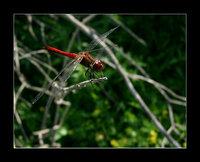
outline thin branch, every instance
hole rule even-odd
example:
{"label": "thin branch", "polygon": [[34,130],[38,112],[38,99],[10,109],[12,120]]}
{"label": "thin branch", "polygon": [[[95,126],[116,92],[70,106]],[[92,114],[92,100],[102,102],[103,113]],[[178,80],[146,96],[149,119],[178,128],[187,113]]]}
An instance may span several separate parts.
{"label": "thin branch", "polygon": [[40,26],[40,32],[42,40],[42,43],[45,44],[46,44],[45,33],[45,23],[44,23],[39,20],[35,18],[34,17],[34,21]]}
{"label": "thin branch", "polygon": [[185,131],[186,129],[185,125],[182,125],[178,123],[176,123],[176,127],[180,129],[181,131]]}
{"label": "thin branch", "polygon": [[[56,109],[56,110],[54,118],[53,126],[58,124],[59,118],[59,108],[57,104]],[[51,145],[53,146],[55,142],[55,135],[56,131],[52,129],[51,132]]]}
{"label": "thin branch", "polygon": [[24,75],[21,73],[20,73],[15,69],[16,72],[21,83],[25,83],[23,84],[25,85],[27,89],[33,90],[39,92],[43,92],[48,95],[50,96],[54,96],[55,95],[50,92],[51,91],[46,90],[45,93],[43,88],[30,85],[26,80]]}
{"label": "thin branch", "polygon": [[16,109],[14,112],[14,115],[19,126],[22,132],[22,134],[24,137],[27,143],[29,140],[29,139],[23,126],[22,120],[21,119]]}
{"label": "thin branch", "polygon": [[26,86],[27,85],[23,82],[19,88],[16,94],[15,100],[14,104],[16,105],[19,97]]}
{"label": "thin branch", "polygon": [[91,14],[83,18],[82,23],[86,24],[87,23],[89,22],[97,16],[97,14]]}
{"label": "thin branch", "polygon": [[43,54],[47,54],[49,53],[45,50],[43,49],[39,49],[41,50],[32,51],[28,53],[23,54],[23,56],[19,57],[19,60],[27,58],[32,57],[32,55]]}
{"label": "thin branch", "polygon": [[[164,147],[168,142],[166,137],[164,137],[161,143],[161,147]],[[170,126],[170,127],[167,131],[168,135],[169,133],[170,135],[173,130],[173,126]]]}
{"label": "thin branch", "polygon": [[74,90],[80,89],[83,88],[92,83],[99,83],[100,82],[109,79],[106,77],[101,77],[103,78],[92,79],[85,81],[82,82],[71,86],[69,87],[64,88],[62,89],[66,92],[64,93],[68,93]]}
{"label": "thin branch", "polygon": [[173,112],[172,108],[170,104],[168,104],[168,108],[169,116],[172,128],[173,127],[175,127],[175,124]]}
{"label": "thin branch", "polygon": [[[22,132],[22,134],[27,142],[29,141],[29,139],[23,126],[22,121],[17,111],[16,107],[17,99],[15,98],[17,98],[14,92],[14,115],[17,122]],[[17,95],[18,93],[18,97],[19,96],[23,89],[23,84],[19,89]]]}
{"label": "thin branch", "polygon": [[48,53],[44,50],[36,50],[38,51],[33,51],[29,53],[25,54],[24,53],[24,52],[20,54],[23,55],[20,59],[29,58],[31,59],[27,59],[27,60],[37,67],[39,71],[43,74],[46,79],[50,82],[52,81],[48,74],[46,73],[40,65],[41,65],[45,67],[46,67],[51,70],[55,72],[53,73],[57,72],[56,70],[45,63],[44,63],[41,61],[33,57],[32,55],[39,54],[40,52],[43,53],[47,54]]}
{"label": "thin branch", "polygon": [[[33,135],[37,135],[42,134],[42,135],[47,134],[51,131],[51,127],[50,129],[48,128],[44,129],[43,129],[36,131],[33,132]],[[59,125],[55,125],[52,129],[56,130],[60,128],[60,126]]]}
{"label": "thin branch", "polygon": [[145,77],[140,75],[134,74],[135,75],[131,74],[128,74],[131,78],[136,79],[144,80],[145,81],[161,88],[167,92],[174,97],[183,101],[186,101],[186,97],[181,96],[177,94],[170,89],[164,85],[150,78]]}
{"label": "thin branch", "polygon": [[50,82],[53,80],[48,76],[50,75],[47,75],[47,74],[39,64],[35,61],[31,59],[29,59],[30,62],[37,67],[37,68],[41,73],[42,74],[43,74],[47,81]]}
{"label": "thin branch", "polygon": [[32,25],[32,17],[29,13],[27,16],[26,14],[29,25],[28,23],[28,29],[32,37],[36,40],[38,40],[35,33],[34,33]]}
{"label": "thin branch", "polygon": [[67,107],[71,105],[72,104],[68,101],[66,101],[61,98],[56,100],[55,99],[55,103],[58,105],[63,105]]}
{"label": "thin branch", "polygon": [[68,114],[69,108],[70,106],[66,107],[65,108],[65,109],[59,123],[60,126],[62,126],[65,120],[66,116],[67,112]]}
{"label": "thin branch", "polygon": [[52,102],[54,98],[55,97],[51,96],[48,98],[47,104],[46,102],[45,110],[42,121],[41,125],[41,129],[42,129],[46,128],[46,124],[47,118],[49,114],[49,110]]}
{"label": "thin branch", "polygon": [[50,70],[51,71],[56,74],[58,74],[58,71],[54,68],[45,62],[38,60],[37,58],[31,57],[31,59],[43,66]]}
{"label": "thin branch", "polygon": [[14,60],[16,64],[16,67],[17,71],[20,71],[20,67],[19,56],[19,52],[18,54],[19,50],[17,44],[16,36],[14,34]]}
{"label": "thin branch", "polygon": [[32,86],[28,84],[26,86],[27,90],[28,89],[39,92],[43,92],[47,95],[50,96],[54,96],[54,95],[51,91],[47,90],[44,92],[44,88],[33,86]]}
{"label": "thin branch", "polygon": [[19,96],[19,99],[26,103],[28,107],[31,107],[33,105],[31,103],[21,96]]}
{"label": "thin branch", "polygon": [[[166,91],[172,95],[173,96],[179,99],[183,100],[187,99],[185,97],[181,96],[180,96],[176,94],[171,90],[167,87],[163,85],[162,84],[155,81],[154,80],[140,75],[127,73],[127,75],[131,78],[135,80],[138,79],[145,81],[155,86],[156,88],[160,90],[160,88]],[[160,91],[160,92],[165,98],[169,103],[175,104],[183,106],[186,106],[186,103],[182,101],[175,100],[168,97],[166,93],[164,91]]]}
{"label": "thin branch", "polygon": [[[136,67],[141,73],[142,74],[147,77],[150,78],[150,77],[144,69],[140,66],[139,66],[137,62],[128,55],[126,54],[122,54],[123,57],[127,59],[130,63]],[[120,53],[121,53],[121,52],[120,51]]]}

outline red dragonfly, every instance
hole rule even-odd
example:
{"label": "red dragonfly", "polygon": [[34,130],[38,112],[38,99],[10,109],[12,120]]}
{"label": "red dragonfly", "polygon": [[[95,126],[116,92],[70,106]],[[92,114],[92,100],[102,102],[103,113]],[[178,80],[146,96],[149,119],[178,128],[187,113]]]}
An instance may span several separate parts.
{"label": "red dragonfly", "polygon": [[48,46],[45,46],[46,49],[51,52],[55,52],[62,55],[66,56],[72,59],[82,58],[83,59],[79,62],[86,67],[90,68],[96,71],[102,71],[104,69],[104,65],[101,60],[93,58],[89,51],[81,52],[77,53],[79,54],[74,53],[66,52],[58,49],[54,47],[50,46],[46,45]]}
{"label": "red dragonfly", "polygon": [[[119,27],[120,26],[118,26],[114,28],[105,33],[101,36],[100,36],[98,40],[93,40],[85,51],[83,52],[76,53],[66,52],[51,46],[47,45],[44,48],[50,52],[55,52],[55,53],[63,55],[69,58],[73,59],[73,60],[64,66],[64,67],[59,73],[53,80],[45,89],[46,90],[50,88],[55,82],[58,78],[60,82],[59,86],[60,85],[63,86],[68,79],[72,73],[76,68],[79,63],[83,65],[89,69],[87,70],[93,70],[91,71],[99,72],[103,70],[104,69],[104,65],[102,61],[98,59],[95,59],[90,52],[91,51],[101,42],[105,40],[106,37]],[[34,104],[44,93],[45,92],[40,92],[35,98],[32,103]]]}

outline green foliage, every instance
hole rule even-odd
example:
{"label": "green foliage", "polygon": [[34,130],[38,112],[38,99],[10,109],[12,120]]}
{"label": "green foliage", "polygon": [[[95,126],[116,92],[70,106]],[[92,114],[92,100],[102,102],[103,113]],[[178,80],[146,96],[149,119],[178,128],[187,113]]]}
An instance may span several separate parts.
{"label": "green foliage", "polygon": [[[64,98],[71,103],[71,105],[67,114],[63,126],[56,131],[55,137],[56,141],[63,147],[159,147],[162,140],[163,136],[142,109],[140,105],[127,88],[123,79],[118,72],[108,66],[107,65],[104,74],[108,77],[107,81],[103,82],[99,85],[92,84],[87,87],[69,94]],[[113,42],[119,46],[132,58],[136,60],[139,65],[145,69],[152,78],[168,87],[178,94],[185,96],[186,65],[185,16],[181,15],[114,15],[114,18],[121,21],[139,36],[147,42],[146,48],[121,28],[111,34],[109,37]],[[30,26],[25,15],[16,15],[14,21],[15,35],[18,41],[18,46],[22,48],[27,53],[33,50],[40,50],[43,46],[41,32],[41,27],[38,22],[42,22],[45,26],[44,28],[46,43],[66,51],[73,32],[76,28],[72,23],[60,17],[53,18],[48,15],[33,15],[32,27],[36,37],[34,39],[29,30]],[[33,147],[38,145],[38,138],[31,133],[40,129],[42,119],[45,109],[45,105],[48,98],[44,96],[34,105],[29,105],[25,100],[30,101],[35,97],[36,92],[29,90],[24,90],[20,97],[26,100],[19,99],[17,105],[17,109],[30,142],[27,142],[24,138],[18,123],[14,119],[14,131],[15,137],[20,145],[27,147]],[[169,115],[166,101],[155,88],[151,85],[142,81],[133,81],[133,84],[151,110],[168,130],[170,124]],[[21,70],[24,74],[28,82],[36,86],[41,86],[45,84],[44,76],[26,59],[20,61]],[[92,20],[88,24],[101,34],[116,26],[111,19],[104,15],[99,15]],[[85,68],[79,65],[68,81],[68,86],[89,79],[85,77]],[[79,51],[85,47],[91,40],[81,32],[80,32],[73,45],[71,51],[74,52]],[[186,124],[185,117],[185,108],[177,105],[173,105],[175,122],[183,126]],[[119,54],[115,54],[124,68],[129,72],[139,74],[138,70]],[[58,70],[62,69],[64,57],[56,55],[50,55],[51,62],[52,66]],[[181,135],[173,134],[178,142],[184,147],[186,147],[186,129],[179,129]],[[50,128],[53,122],[56,106],[52,104],[50,113],[47,124]],[[19,90],[20,82],[15,74],[15,91]],[[47,56],[35,56],[39,58],[42,57],[47,60]],[[60,114],[64,114],[64,108],[61,108]],[[83,18],[87,15],[80,16],[76,15],[77,18]],[[56,75],[50,74],[52,77]],[[68,63],[71,60],[67,59]]]}

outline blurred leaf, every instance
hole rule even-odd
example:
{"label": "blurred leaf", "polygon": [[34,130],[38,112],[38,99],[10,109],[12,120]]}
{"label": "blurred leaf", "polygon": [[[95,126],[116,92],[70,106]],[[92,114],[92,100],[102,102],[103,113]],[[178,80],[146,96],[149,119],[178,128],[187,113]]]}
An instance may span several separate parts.
{"label": "blurred leaf", "polygon": [[55,139],[56,141],[62,138],[62,137],[67,135],[68,134],[68,130],[64,127],[59,128],[56,132],[55,137]]}

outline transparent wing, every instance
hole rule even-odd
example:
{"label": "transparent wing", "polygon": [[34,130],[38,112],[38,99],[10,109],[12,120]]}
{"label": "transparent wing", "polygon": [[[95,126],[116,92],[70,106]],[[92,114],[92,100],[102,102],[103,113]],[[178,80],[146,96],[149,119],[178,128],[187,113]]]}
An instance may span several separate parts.
{"label": "transparent wing", "polygon": [[76,57],[78,58],[74,60],[68,64],[66,66],[64,69],[62,76],[59,76],[59,80],[62,82],[66,82],[69,78],[73,72],[76,68],[78,64],[82,61],[83,57],[82,56],[78,56],[80,57]]}
{"label": "transparent wing", "polygon": [[84,58],[82,57],[77,57],[77,58],[70,62],[65,65],[64,67],[52,81],[50,84],[48,84],[44,91],[39,93],[34,99],[32,102],[32,104],[33,104],[39,100],[44,94],[52,85],[58,78],[61,82],[66,82],[69,77],[70,77],[71,73],[75,70],[77,66],[81,61]]}
{"label": "transparent wing", "polygon": [[84,51],[90,51],[94,49],[99,43],[104,41],[106,37],[119,27],[118,25],[117,27],[116,27],[112,29],[100,36],[98,40],[96,40],[96,39],[92,41],[89,45],[89,47]]}

